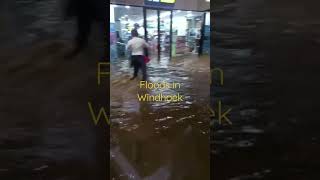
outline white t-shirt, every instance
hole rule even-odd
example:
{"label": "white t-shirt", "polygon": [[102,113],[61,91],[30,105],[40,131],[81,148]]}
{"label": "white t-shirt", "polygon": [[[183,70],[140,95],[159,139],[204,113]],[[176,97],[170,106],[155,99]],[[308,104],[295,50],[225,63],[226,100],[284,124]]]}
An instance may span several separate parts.
{"label": "white t-shirt", "polygon": [[149,46],[144,39],[137,37],[133,37],[132,39],[128,41],[127,45],[127,49],[131,50],[133,56],[134,55],[144,55],[144,48],[149,48]]}

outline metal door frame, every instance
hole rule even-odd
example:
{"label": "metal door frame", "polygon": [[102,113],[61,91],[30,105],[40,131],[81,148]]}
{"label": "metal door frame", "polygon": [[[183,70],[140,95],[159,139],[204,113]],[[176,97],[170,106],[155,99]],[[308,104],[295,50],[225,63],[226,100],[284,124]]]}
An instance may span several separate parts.
{"label": "metal door frame", "polygon": [[150,7],[143,7],[144,24],[145,34],[145,40],[148,41],[147,22],[147,10],[156,10],[157,12],[157,19],[158,39],[158,43],[157,47],[158,51],[158,61],[160,61],[161,55],[160,34],[160,11],[166,11],[170,12],[170,45],[169,56],[169,60],[171,60],[172,56],[172,26],[173,10],[169,9],[160,8]]}

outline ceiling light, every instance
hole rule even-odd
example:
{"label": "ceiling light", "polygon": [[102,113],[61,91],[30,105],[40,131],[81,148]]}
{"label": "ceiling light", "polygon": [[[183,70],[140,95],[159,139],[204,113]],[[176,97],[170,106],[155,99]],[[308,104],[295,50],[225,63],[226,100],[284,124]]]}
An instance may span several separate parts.
{"label": "ceiling light", "polygon": [[165,13],[161,13],[160,16],[162,18],[163,18],[171,14],[171,12],[163,12]]}

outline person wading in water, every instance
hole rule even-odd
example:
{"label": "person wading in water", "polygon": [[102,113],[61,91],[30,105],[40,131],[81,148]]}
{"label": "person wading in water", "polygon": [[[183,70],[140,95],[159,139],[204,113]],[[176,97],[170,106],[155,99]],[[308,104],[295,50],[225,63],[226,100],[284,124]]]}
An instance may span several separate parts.
{"label": "person wading in water", "polygon": [[138,75],[139,69],[143,70],[142,71],[142,75],[143,75],[142,81],[146,81],[147,79],[147,72],[146,63],[144,59],[145,55],[145,50],[150,48],[150,47],[146,41],[144,39],[140,38],[136,29],[135,29],[131,31],[131,33],[132,39],[128,41],[126,49],[131,51],[131,58],[132,64],[134,68],[134,73],[132,78],[131,79],[131,80],[135,79]]}

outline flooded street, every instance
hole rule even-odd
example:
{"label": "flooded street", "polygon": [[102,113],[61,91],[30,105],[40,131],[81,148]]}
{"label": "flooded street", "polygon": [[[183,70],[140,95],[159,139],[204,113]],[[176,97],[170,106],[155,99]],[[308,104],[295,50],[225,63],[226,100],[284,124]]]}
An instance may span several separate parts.
{"label": "flooded street", "polygon": [[[62,0],[18,0],[14,1],[4,0],[0,2],[0,75],[0,121],[0,179],[17,180],[56,180],[71,179],[82,180],[108,179],[105,172],[110,170],[107,159],[110,154],[111,180],[143,179],[158,180],[209,180],[209,112],[207,106],[211,92],[214,106],[220,99],[224,107],[233,109],[229,115],[232,125],[215,125],[213,129],[211,178],[215,180],[278,179],[285,180],[318,180],[320,175],[317,169],[320,165],[320,142],[318,110],[320,106],[319,84],[320,64],[319,58],[320,40],[319,2],[315,0],[304,1],[292,0],[236,0],[218,1],[213,11],[214,17],[212,61],[207,57],[188,56],[170,60],[163,58],[159,62],[153,59],[148,65],[149,82],[172,82],[181,83],[181,89],[145,90],[138,87],[139,79],[131,81],[132,70],[127,60],[111,61],[111,82],[106,81],[99,89],[96,83],[97,62],[101,57],[101,46],[103,38],[95,26],[88,48],[73,59],[66,59],[65,54],[71,49],[76,30],[74,20],[63,20]],[[109,93],[111,97],[111,117],[112,125],[109,139],[107,128],[95,127],[86,104],[90,101],[96,106],[107,106]],[[137,94],[147,93],[156,94],[160,92],[167,95],[181,93],[186,99],[181,102],[144,102],[138,100]],[[210,64],[224,71],[224,85],[214,87],[209,91]]]}
{"label": "flooded street", "polygon": [[107,150],[108,139],[106,139],[106,132],[93,125],[87,105],[88,101],[102,104],[108,102],[106,94],[108,94],[107,88],[96,88],[96,65],[100,56],[96,48],[98,41],[74,59],[65,59],[65,55],[71,48],[74,35],[74,21],[63,21],[60,2],[55,0],[39,1],[16,1],[1,1],[1,19],[0,23],[2,30],[0,34],[1,41],[0,64],[0,80],[1,84],[0,95],[0,117],[1,121],[0,132],[0,179],[9,179],[16,180],[29,179],[36,180],[45,179],[49,180],[66,179],[101,179],[106,174],[107,160],[100,157],[108,157]]}
{"label": "flooded street", "polygon": [[[90,63],[81,58],[68,62],[63,59],[64,49],[68,47],[62,42],[51,41],[43,44],[39,44],[35,47],[26,49],[27,52],[19,50],[21,56],[13,56],[10,54],[8,61],[0,67],[2,73],[1,80],[3,86],[0,91],[1,96],[0,115],[2,121],[0,137],[1,156],[0,169],[0,177],[4,179],[56,179],[65,178],[88,179],[92,177],[98,178],[101,174],[99,174],[100,168],[106,167],[106,162],[99,162],[102,155],[101,151],[106,150],[105,141],[101,139],[103,135],[98,128],[94,127],[86,106],[87,101],[98,95],[101,97],[107,92],[101,92],[95,88],[95,62]],[[40,51],[51,51],[50,56]],[[92,71],[87,71],[89,66]],[[77,91],[81,88],[81,92]]]}
{"label": "flooded street", "polygon": [[183,102],[146,102],[138,100],[137,94],[147,91],[152,94],[160,93],[155,90],[139,89],[139,80],[129,80],[132,75],[133,69],[129,68],[129,64],[128,60],[112,62],[111,73],[111,120],[114,125],[111,129],[112,142],[111,143],[111,162],[115,172],[111,178],[118,179],[122,177],[137,179],[161,179],[184,180],[209,179],[209,119],[207,105],[209,102],[209,57],[205,56],[200,58],[196,56],[188,56],[183,58],[170,60],[163,58],[159,62],[154,59],[148,64],[149,82],[170,82],[181,83],[181,89],[164,89],[160,92],[167,95],[172,94],[179,93],[186,97]]}
{"label": "flooded street", "polygon": [[214,29],[213,65],[224,70],[225,75],[224,86],[215,86],[213,92],[214,100],[221,100],[225,106],[233,108],[230,118],[234,125],[214,126],[213,154],[213,179],[217,180],[272,179],[319,179],[320,174],[316,169],[319,165],[320,156],[318,154],[320,147],[319,121],[316,111],[320,107],[319,100],[319,86],[316,82],[319,76],[320,64],[318,60],[320,29],[319,13],[316,7],[317,1],[302,2],[298,1],[254,1],[232,0],[218,4],[214,10]]}
{"label": "flooded street", "polygon": [[66,28],[66,26],[72,27],[72,24],[63,22],[63,16],[62,1],[56,0],[37,1],[35,0],[17,0],[15,1],[2,1],[1,4],[2,11],[1,12],[2,15],[1,22],[3,30],[0,36],[2,39],[2,43],[6,43],[6,47],[21,47],[29,43],[45,39],[67,37],[70,39],[73,33],[74,29],[70,28]]}

